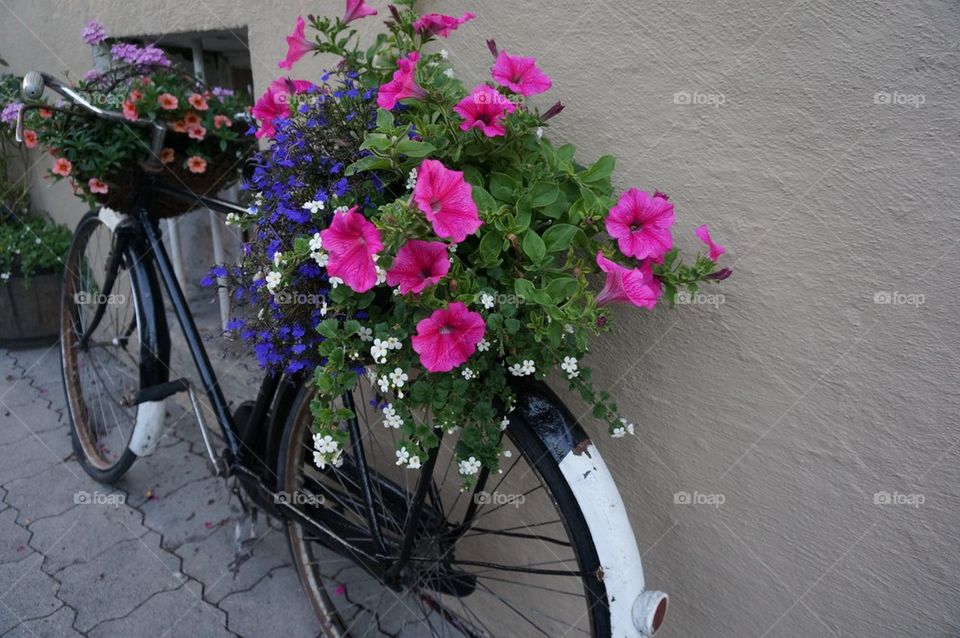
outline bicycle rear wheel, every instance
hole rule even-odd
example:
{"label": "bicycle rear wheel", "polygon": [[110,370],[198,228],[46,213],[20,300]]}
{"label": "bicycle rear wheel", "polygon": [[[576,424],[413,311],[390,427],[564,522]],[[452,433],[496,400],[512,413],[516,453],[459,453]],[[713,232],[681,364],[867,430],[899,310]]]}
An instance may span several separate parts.
{"label": "bicycle rear wheel", "polygon": [[[83,217],[78,225],[65,265],[60,317],[62,370],[74,450],[81,465],[88,474],[100,482],[112,483],[123,476],[138,456],[128,447],[138,416],[137,394],[143,388],[161,381],[143,373],[144,350],[155,361],[162,360],[150,339],[143,339],[145,321],[155,321],[155,317],[145,317],[141,299],[149,274],[132,249],[119,247],[114,230],[94,212]],[[110,263],[114,258],[120,261],[111,282]]]}
{"label": "bicycle rear wheel", "polygon": [[[303,586],[328,636],[570,636],[610,637],[610,620],[596,549],[582,513],[560,471],[536,435],[522,422],[513,421],[506,431],[503,473],[488,475],[476,493],[462,493],[450,439],[442,442],[411,563],[400,584],[388,585],[355,555],[325,545],[309,526],[292,519],[287,524],[289,544]],[[311,393],[305,389],[294,403],[284,431],[278,468],[279,486],[294,507],[327,523],[340,524],[355,533],[346,539],[362,552],[371,545],[357,465],[348,449],[343,466],[320,471],[312,464]],[[366,463],[372,475],[374,498],[388,555],[396,555],[400,533],[420,472],[397,467],[394,454],[396,430],[384,427],[378,413],[368,405],[373,390],[363,380],[353,396],[363,436]],[[463,534],[450,536],[461,523],[472,500],[479,506]]]}

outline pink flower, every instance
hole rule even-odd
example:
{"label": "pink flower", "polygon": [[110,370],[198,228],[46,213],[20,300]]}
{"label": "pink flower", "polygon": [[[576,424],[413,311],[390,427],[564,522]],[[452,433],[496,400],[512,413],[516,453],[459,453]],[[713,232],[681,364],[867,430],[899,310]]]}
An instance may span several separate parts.
{"label": "pink flower", "polygon": [[345,14],[342,20],[344,23],[348,23],[354,20],[377,14],[376,10],[366,5],[364,0],[346,0],[346,7]]}
{"label": "pink flower", "polygon": [[429,372],[447,372],[465,362],[475,352],[477,344],[484,338],[485,326],[482,316],[478,313],[469,311],[463,302],[451,302],[447,308],[434,311],[431,316],[417,323],[417,333],[412,339],[413,350],[419,354],[421,362]]}
{"label": "pink flower", "polygon": [[258,139],[264,137],[273,137],[276,131],[274,125],[275,119],[287,117],[291,112],[290,99],[293,94],[304,92],[312,86],[311,82],[300,80],[292,80],[285,78],[279,78],[270,84],[266,91],[255,104],[251,114],[261,123],[255,135]]}
{"label": "pink flower", "polygon": [[163,93],[158,96],[157,101],[162,110],[174,110],[178,108],[179,102],[177,97],[169,93]]}
{"label": "pink flower", "polygon": [[377,100],[378,107],[391,111],[396,105],[398,100],[409,98],[423,98],[427,93],[416,83],[415,72],[416,64],[419,58],[419,53],[415,51],[398,60],[398,70],[393,73],[392,80],[382,85],[379,89]]}
{"label": "pink flower", "polygon": [[525,96],[529,96],[546,92],[552,87],[552,80],[537,67],[535,58],[531,57],[512,56],[501,50],[492,71],[492,78],[501,85]]}
{"label": "pink flower", "polygon": [[197,174],[203,174],[207,168],[207,163],[205,159],[199,156],[192,156],[188,158],[187,163],[188,170],[192,173]]}
{"label": "pink flower", "polygon": [[206,136],[207,131],[204,126],[199,125],[195,125],[188,128],[188,137],[195,140],[202,141]]}
{"label": "pink flower", "polygon": [[465,119],[460,128],[466,132],[472,128],[478,128],[488,137],[504,136],[506,131],[503,121],[506,115],[515,111],[516,105],[493,88],[483,83],[475,87],[470,95],[464,98],[452,109]]}
{"label": "pink flower", "polygon": [[415,30],[420,33],[429,36],[435,35],[446,38],[461,25],[475,18],[475,14],[466,11],[460,18],[435,13],[425,14],[415,21],[413,25]]}
{"label": "pink flower", "polygon": [[400,248],[390,270],[387,271],[387,284],[391,286],[399,286],[400,294],[419,293],[429,286],[435,285],[448,273],[450,266],[446,245],[440,242],[430,242],[412,239]]}
{"label": "pink flower", "polygon": [[23,140],[26,148],[31,149],[35,148],[38,144],[38,135],[35,131],[28,129],[24,129],[23,136]]}
{"label": "pink flower", "polygon": [[226,115],[219,114],[214,116],[214,122],[215,128],[219,129],[223,127],[232,127],[232,120]]}
{"label": "pink flower", "polygon": [[662,293],[660,281],[654,276],[649,261],[639,268],[628,269],[604,257],[602,252],[598,252],[596,262],[600,269],[606,273],[606,279],[604,287],[595,299],[598,306],[621,301],[625,301],[639,307],[653,308]]}
{"label": "pink flower", "polygon": [[57,158],[54,162],[53,169],[52,167],[51,172],[62,177],[66,177],[70,175],[72,168],[72,164],[67,158]]}
{"label": "pink flower", "polygon": [[423,161],[418,170],[418,176],[413,198],[431,223],[434,231],[439,237],[450,238],[456,243],[462,242],[469,235],[473,234],[483,224],[479,218],[477,207],[472,197],[472,187],[463,179],[463,172],[448,169],[439,161],[427,159]]}
{"label": "pink flower", "polygon": [[622,253],[633,258],[660,260],[672,247],[672,238],[669,228],[674,222],[673,206],[667,199],[656,195],[652,196],[646,192],[633,188],[621,195],[617,204],[610,210],[605,222],[607,232],[617,240]]}
{"label": "pink flower", "polygon": [[357,211],[359,207],[355,206],[345,213],[336,213],[329,228],[320,232],[324,248],[330,253],[327,267],[328,275],[341,278],[346,285],[357,292],[364,292],[376,286],[377,275],[374,257],[383,247],[380,234],[376,227]]}
{"label": "pink flower", "polygon": [[699,238],[708,246],[709,252],[709,257],[711,261],[716,261],[720,256],[726,252],[726,248],[713,242],[706,225],[702,225],[694,231],[698,238]]}
{"label": "pink flower", "polygon": [[88,180],[88,187],[91,193],[96,194],[107,194],[109,190],[108,186],[105,182],[98,178],[95,177]]}
{"label": "pink flower", "polygon": [[195,93],[188,96],[188,103],[194,108],[199,111],[204,111],[208,109],[208,103],[206,97],[200,94]]}
{"label": "pink flower", "polygon": [[284,60],[279,61],[278,66],[285,69],[292,69],[293,65],[305,55],[313,49],[313,45],[305,38],[305,22],[302,17],[298,17],[293,32],[286,39],[288,46],[288,50]]}
{"label": "pink flower", "polygon": [[123,101],[122,109],[123,117],[129,121],[136,121],[138,118],[138,113],[136,108],[134,104],[128,100]]}

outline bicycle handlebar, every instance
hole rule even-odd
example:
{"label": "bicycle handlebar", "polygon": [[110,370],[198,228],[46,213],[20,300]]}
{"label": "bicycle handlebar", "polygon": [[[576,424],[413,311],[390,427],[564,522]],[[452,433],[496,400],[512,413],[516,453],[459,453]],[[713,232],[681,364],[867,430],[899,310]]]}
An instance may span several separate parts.
{"label": "bicycle handlebar", "polygon": [[[98,118],[152,129],[151,155],[147,162],[159,165],[159,157],[162,149],[167,128],[166,124],[158,121],[141,118],[134,120],[127,119],[122,113],[103,109],[89,102],[81,93],[58,79],[42,72],[32,71],[25,74],[22,82],[21,93],[24,98],[30,100],[36,100],[43,96],[45,88],[49,88],[77,107]],[[24,105],[18,113],[15,133],[17,142],[23,143],[24,121],[25,111],[47,107],[40,105]]]}

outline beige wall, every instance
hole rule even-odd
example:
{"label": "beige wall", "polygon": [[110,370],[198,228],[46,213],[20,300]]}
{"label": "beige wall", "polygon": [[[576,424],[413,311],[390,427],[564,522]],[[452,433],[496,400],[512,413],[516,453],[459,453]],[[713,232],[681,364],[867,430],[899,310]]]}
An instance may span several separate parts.
{"label": "beige wall", "polygon": [[[736,272],[721,288],[725,303],[619,314],[615,332],[595,345],[597,373],[638,425],[637,438],[616,443],[598,434],[599,445],[616,474],[639,538],[650,585],[674,596],[665,636],[955,636],[960,630],[960,560],[958,336],[960,143],[957,133],[960,15],[956,3],[794,0],[695,2],[584,0],[457,2],[429,3],[450,14],[472,9],[481,16],[446,43],[466,80],[482,80],[490,60],[483,42],[490,35],[511,52],[537,55],[556,86],[539,104],[562,98],[567,108],[550,134],[579,144],[584,160],[612,152],[620,157],[617,185],[660,189],[670,194],[678,209],[677,243],[689,252],[698,248],[691,231],[703,221],[730,251],[724,262]],[[286,35],[297,13],[341,11],[340,1],[260,3],[252,0],[104,1],[3,0],[0,4],[0,50],[16,69],[84,72],[89,54],[76,34],[86,18],[100,18],[114,35],[248,25],[255,79],[260,88],[273,78]],[[66,221],[81,211],[38,181],[37,199]],[[675,492],[724,495],[722,507],[674,505]],[[923,494],[923,506],[875,505],[874,493]],[[874,304],[879,291],[923,294],[923,305]],[[885,92],[922,97],[923,104],[875,104],[875,93]],[[680,91],[723,104],[674,104]],[[303,78],[318,66],[304,63],[294,69]]]}

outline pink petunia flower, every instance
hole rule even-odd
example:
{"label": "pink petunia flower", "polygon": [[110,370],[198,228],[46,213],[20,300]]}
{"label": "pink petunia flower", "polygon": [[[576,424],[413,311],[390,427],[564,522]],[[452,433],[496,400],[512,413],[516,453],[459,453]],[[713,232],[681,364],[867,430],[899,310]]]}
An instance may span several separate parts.
{"label": "pink petunia flower", "polygon": [[399,100],[409,98],[422,98],[426,96],[426,92],[416,83],[415,72],[417,62],[419,58],[419,53],[415,51],[398,60],[398,69],[393,73],[392,80],[382,85],[379,89],[377,100],[378,106],[386,110],[392,110]]}
{"label": "pink petunia flower", "polygon": [[28,129],[24,129],[23,136],[24,145],[29,149],[35,148],[38,144],[38,135],[35,131]]}
{"label": "pink petunia flower", "polygon": [[72,168],[72,164],[67,158],[57,158],[54,162],[53,169],[52,167],[51,172],[62,177],[66,177],[70,175]]}
{"label": "pink petunia flower", "polygon": [[525,96],[529,96],[547,92],[552,86],[552,80],[537,67],[535,57],[512,56],[501,50],[492,71],[492,77],[497,83]]}
{"label": "pink petunia flower", "polygon": [[207,131],[204,126],[199,125],[195,125],[188,128],[188,137],[195,140],[202,141],[206,136]]}
{"label": "pink petunia flower", "polygon": [[411,338],[414,351],[419,354],[421,362],[429,372],[447,372],[467,361],[476,349],[476,345],[484,338],[485,326],[482,316],[478,313],[469,311],[463,302],[453,302],[445,309],[438,309],[417,324],[417,334]]}
{"label": "pink petunia flower", "polygon": [[187,159],[187,167],[190,172],[196,174],[203,174],[207,168],[207,163],[205,159],[199,156],[192,156]]}
{"label": "pink petunia flower", "polygon": [[195,93],[188,96],[188,103],[194,108],[199,111],[204,111],[209,109],[208,102],[205,96],[200,94]]}
{"label": "pink petunia flower", "polygon": [[376,285],[377,275],[374,256],[383,249],[381,236],[377,228],[358,211],[359,207],[355,206],[345,213],[336,213],[330,226],[320,233],[324,248],[329,252],[327,271],[330,276],[342,279],[344,283],[356,292],[365,292]]}
{"label": "pink petunia flower", "polygon": [[446,245],[440,242],[430,242],[413,239],[403,245],[399,250],[391,268],[387,273],[387,284],[391,286],[399,286],[400,294],[419,293],[429,286],[435,285],[447,274],[450,268],[450,264]]}
{"label": "pink petunia flower", "polygon": [[366,5],[364,0],[346,0],[346,7],[345,14],[342,20],[344,23],[348,23],[354,20],[377,14],[376,10]]}
{"label": "pink petunia flower", "polygon": [[94,177],[88,180],[88,187],[91,193],[96,194],[107,194],[109,190],[108,184],[98,178]]}
{"label": "pink petunia flower", "polygon": [[256,133],[256,138],[271,137],[277,132],[274,126],[275,119],[287,117],[291,112],[290,99],[293,94],[305,92],[312,86],[311,82],[300,80],[292,80],[285,78],[278,78],[271,83],[265,92],[259,99],[254,106],[252,113],[260,124]]}
{"label": "pink petunia flower", "polygon": [[639,307],[653,308],[662,293],[660,281],[654,276],[649,262],[644,263],[640,268],[628,269],[604,257],[602,252],[598,252],[596,262],[602,271],[606,273],[606,280],[603,288],[596,298],[596,304],[600,306],[615,302],[625,301]]}
{"label": "pink petunia flower", "polygon": [[429,37],[434,35],[446,38],[461,25],[475,18],[475,14],[466,11],[460,18],[434,13],[426,14],[422,16],[414,22],[413,26],[416,31]]}
{"label": "pink petunia flower", "polygon": [[488,137],[496,137],[505,135],[506,131],[503,121],[507,114],[513,113],[516,109],[516,105],[511,101],[493,88],[483,83],[475,87],[471,94],[461,100],[453,110],[465,119],[460,127],[464,132],[477,127]]}
{"label": "pink petunia flower", "polygon": [[288,45],[288,50],[285,58],[278,63],[279,68],[288,69],[292,69],[293,65],[313,49],[313,45],[305,38],[305,22],[302,17],[298,17],[293,32],[285,38]]}
{"label": "pink petunia flower", "polygon": [[431,223],[434,231],[439,237],[452,239],[455,243],[462,242],[469,235],[475,233],[482,223],[479,218],[477,206],[472,197],[472,187],[463,179],[463,172],[448,169],[440,161],[427,159],[423,161],[418,170],[418,176],[414,192],[414,199],[420,209]]}
{"label": "pink petunia flower", "polygon": [[122,105],[122,109],[123,117],[129,121],[136,121],[139,116],[136,108],[134,104],[129,100],[125,100]]}
{"label": "pink petunia flower", "polygon": [[715,261],[727,251],[724,246],[714,243],[705,224],[695,229],[694,233],[708,246],[709,252],[709,257],[711,261]]}
{"label": "pink petunia flower", "polygon": [[617,240],[622,253],[633,258],[660,260],[672,247],[672,236],[669,229],[674,222],[673,205],[665,198],[632,188],[621,195],[617,204],[610,210],[605,222],[607,232]]}
{"label": "pink petunia flower", "polygon": [[169,93],[163,93],[158,96],[157,101],[162,110],[174,110],[178,108],[179,102],[177,97]]}
{"label": "pink petunia flower", "polygon": [[219,114],[214,116],[214,122],[215,128],[219,129],[223,127],[228,127],[228,128],[232,126],[232,120],[226,115]]}

